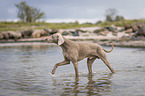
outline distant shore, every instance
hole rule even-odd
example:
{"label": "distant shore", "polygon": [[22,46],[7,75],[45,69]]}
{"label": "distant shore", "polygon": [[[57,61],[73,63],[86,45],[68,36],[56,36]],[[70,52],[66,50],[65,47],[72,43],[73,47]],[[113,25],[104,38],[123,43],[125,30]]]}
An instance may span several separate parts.
{"label": "distant shore", "polygon": [[[129,39],[131,33],[129,34],[124,31],[122,32],[117,32],[117,34],[115,35],[112,34],[114,33],[109,31],[107,35],[105,35],[105,36],[93,33],[94,30],[96,29],[100,29],[100,27],[88,27],[84,28],[80,28],[80,29],[88,32],[84,33],[80,33],[80,36],[70,36],[72,35],[63,36],[71,40],[78,42],[88,42],[95,43],[105,46],[111,46],[113,42],[114,46],[125,47],[130,47],[141,48],[145,48],[145,39],[141,40],[133,40]],[[46,43],[44,39],[48,36],[43,36],[45,37],[35,38],[25,38],[19,39],[16,41],[13,39],[4,40],[0,40],[0,46],[4,46],[19,45],[32,45],[30,44],[36,45],[41,43],[42,44],[47,44],[49,43]],[[65,31],[73,31],[76,29],[59,29],[60,34],[61,33]],[[48,44],[50,45],[54,45],[56,44]],[[119,26],[118,29],[121,29]]]}
{"label": "distant shore", "polygon": [[[114,46],[124,47],[128,47],[141,48],[145,48],[145,40],[132,40],[120,41],[119,38],[114,36],[115,37],[108,37],[104,36],[96,37],[98,36],[81,37],[77,36],[79,37],[75,36],[77,37],[73,36],[64,36],[67,38],[76,42],[88,42],[95,43],[105,46],[111,46],[113,42]],[[31,44],[35,45],[42,44],[47,45],[49,44],[43,40],[47,37],[42,37],[44,38],[37,38],[21,39],[17,40],[19,41],[9,40],[1,40],[0,42],[0,46],[7,46],[22,45],[33,45]],[[51,44],[51,42],[49,45],[54,45],[56,44]]]}

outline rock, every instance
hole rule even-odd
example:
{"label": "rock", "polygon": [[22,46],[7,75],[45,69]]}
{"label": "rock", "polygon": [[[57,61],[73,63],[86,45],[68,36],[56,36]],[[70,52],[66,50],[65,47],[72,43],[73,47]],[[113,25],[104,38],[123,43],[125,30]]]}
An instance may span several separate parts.
{"label": "rock", "polygon": [[110,32],[107,30],[105,31],[103,31],[98,34],[99,35],[108,36],[106,35]]}
{"label": "rock", "polygon": [[137,35],[140,35],[145,36],[145,25],[143,25],[138,31]]}
{"label": "rock", "polygon": [[66,36],[70,34],[69,32],[65,31],[63,31],[62,34],[64,36]]}
{"label": "rock", "polygon": [[126,30],[131,28],[131,25],[130,24],[126,24],[124,27],[125,31]]}
{"label": "rock", "polygon": [[118,32],[122,32],[126,30],[125,29],[119,29]]}
{"label": "rock", "polygon": [[127,29],[125,32],[125,33],[130,34],[133,32],[133,29],[129,28],[131,29]]}
{"label": "rock", "polygon": [[32,38],[40,38],[41,34],[41,31],[43,30],[35,30],[32,34]]}
{"label": "rock", "polygon": [[99,32],[105,31],[107,30],[103,28],[99,29],[97,29],[92,32],[97,34],[101,33]]}
{"label": "rock", "polygon": [[88,32],[80,29],[79,29],[77,29],[74,31],[79,32],[85,33]]}
{"label": "rock", "polygon": [[120,41],[129,41],[130,40],[129,36],[122,36],[120,39]]}
{"label": "rock", "polygon": [[118,28],[114,25],[109,26],[113,28],[116,29]]}
{"label": "rock", "polygon": [[32,38],[40,38],[42,36],[48,36],[49,34],[47,31],[43,30],[35,30],[32,34]]}
{"label": "rock", "polygon": [[134,33],[135,32],[138,30],[138,29],[137,25],[132,25],[131,27]]}
{"label": "rock", "polygon": [[130,39],[133,40],[145,40],[145,37],[143,36],[131,36]]}
{"label": "rock", "polygon": [[23,38],[28,38],[32,36],[33,30],[24,30],[22,31],[21,32]]}
{"label": "rock", "polygon": [[79,32],[73,31],[68,31],[74,36],[79,36]]}
{"label": "rock", "polygon": [[60,30],[56,29],[52,29],[50,33],[50,34],[54,34],[58,32]]}
{"label": "rock", "polygon": [[47,33],[50,34],[52,32],[48,29],[44,28],[43,30]]}
{"label": "rock", "polygon": [[22,34],[20,32],[8,31],[9,37],[10,39],[14,39],[16,41],[18,39],[22,38]]}
{"label": "rock", "polygon": [[145,25],[143,22],[138,22],[134,24],[137,25],[138,28],[140,28],[144,25]]}
{"label": "rock", "polygon": [[53,29],[51,30],[44,28],[44,32],[45,32],[49,35],[57,33],[59,30],[57,29]]}
{"label": "rock", "polygon": [[8,32],[2,32],[0,33],[1,35],[1,39],[5,39],[8,40],[9,39],[9,35]]}
{"label": "rock", "polygon": [[104,27],[104,29],[106,29],[111,32],[116,32],[117,29],[112,27]]}
{"label": "rock", "polygon": [[1,32],[0,35],[0,40],[3,39],[3,36]]}

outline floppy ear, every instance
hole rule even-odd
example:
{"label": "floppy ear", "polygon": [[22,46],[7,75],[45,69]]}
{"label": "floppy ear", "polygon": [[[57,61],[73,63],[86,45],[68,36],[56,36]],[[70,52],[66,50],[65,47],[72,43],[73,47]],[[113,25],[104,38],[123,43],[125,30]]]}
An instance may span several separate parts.
{"label": "floppy ear", "polygon": [[58,45],[62,45],[64,42],[64,40],[61,34],[59,32],[58,35]]}

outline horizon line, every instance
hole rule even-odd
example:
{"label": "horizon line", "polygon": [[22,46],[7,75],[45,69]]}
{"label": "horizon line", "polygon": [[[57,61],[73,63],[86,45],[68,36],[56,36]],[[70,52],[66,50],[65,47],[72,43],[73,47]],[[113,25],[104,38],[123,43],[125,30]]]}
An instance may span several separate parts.
{"label": "horizon line", "polygon": [[[66,23],[69,23],[78,21],[80,24],[85,23],[96,23],[98,21],[102,21],[104,20],[100,20],[96,18],[92,18],[94,19],[42,19],[35,21],[38,22],[36,21],[40,22],[38,21],[43,21],[47,23],[64,23],[62,22]],[[21,20],[19,19],[2,19],[4,20],[0,20],[0,22],[5,22],[3,21],[10,22],[17,22]]]}

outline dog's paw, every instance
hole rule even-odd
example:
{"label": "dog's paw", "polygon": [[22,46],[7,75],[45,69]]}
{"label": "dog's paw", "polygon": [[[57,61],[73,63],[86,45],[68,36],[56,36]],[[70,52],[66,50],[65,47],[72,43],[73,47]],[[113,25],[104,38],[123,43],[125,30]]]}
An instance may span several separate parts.
{"label": "dog's paw", "polygon": [[54,73],[55,72],[51,72],[52,76]]}
{"label": "dog's paw", "polygon": [[51,76],[55,77],[54,74],[50,73]]}

